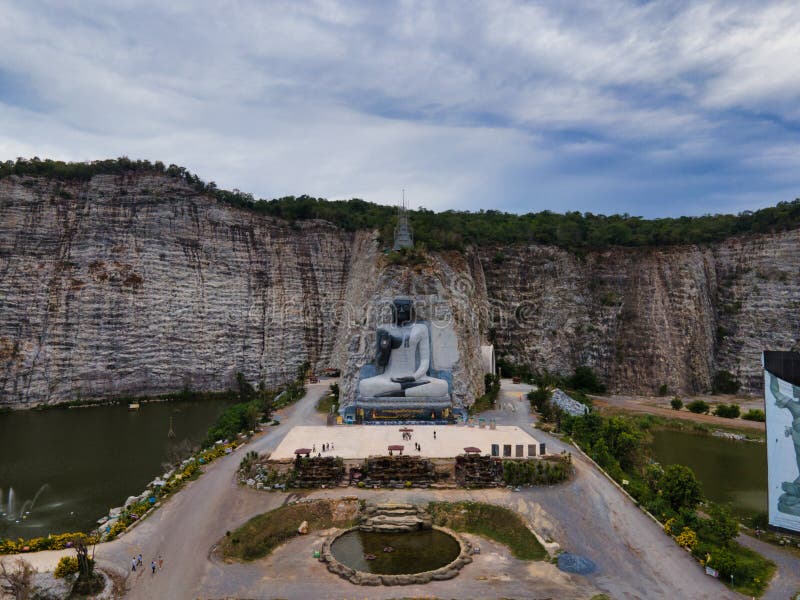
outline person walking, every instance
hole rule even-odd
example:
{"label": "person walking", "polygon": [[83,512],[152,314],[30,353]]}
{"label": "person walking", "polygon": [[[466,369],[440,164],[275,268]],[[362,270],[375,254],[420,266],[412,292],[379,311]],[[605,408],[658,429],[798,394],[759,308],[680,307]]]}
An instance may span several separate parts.
{"label": "person walking", "polygon": [[157,567],[155,560],[154,560],[152,561],[151,562],[151,566],[152,574],[154,575],[156,571],[156,567]]}
{"label": "person walking", "polygon": [[436,432],[437,431],[433,430],[433,437],[435,441],[436,438]]}
{"label": "person walking", "polygon": [[143,566],[143,557],[141,553],[140,553],[137,558],[137,566]]}
{"label": "person walking", "polygon": [[161,555],[159,555],[158,558],[158,567],[159,571],[163,569],[163,559]]}
{"label": "person walking", "polygon": [[134,555],[131,560],[131,568],[132,572],[135,572],[136,570],[136,558]]}

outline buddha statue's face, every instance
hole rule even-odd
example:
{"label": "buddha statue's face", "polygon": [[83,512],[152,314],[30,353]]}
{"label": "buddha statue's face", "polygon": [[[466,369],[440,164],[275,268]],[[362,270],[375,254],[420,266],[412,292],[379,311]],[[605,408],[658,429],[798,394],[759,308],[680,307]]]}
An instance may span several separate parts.
{"label": "buddha statue's face", "polygon": [[413,303],[411,299],[400,298],[393,300],[395,323],[400,327],[413,320]]}

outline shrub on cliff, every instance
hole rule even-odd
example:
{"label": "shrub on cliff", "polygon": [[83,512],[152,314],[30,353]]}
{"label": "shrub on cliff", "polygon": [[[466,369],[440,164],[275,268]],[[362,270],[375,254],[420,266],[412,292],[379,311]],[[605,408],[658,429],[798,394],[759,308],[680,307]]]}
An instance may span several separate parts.
{"label": "shrub on cliff", "polygon": [[677,396],[675,396],[670,402],[670,404],[673,410],[680,410],[683,406],[683,402],[681,398]]}
{"label": "shrub on cliff", "polygon": [[531,370],[529,366],[517,364],[510,361],[503,357],[497,359],[497,366],[501,376],[509,378],[518,377],[525,383],[531,383],[533,382],[539,385],[537,379],[538,375],[534,374]]}
{"label": "shrub on cliff", "polygon": [[737,381],[732,373],[723,370],[716,372],[712,380],[712,389],[713,393],[734,394],[740,389],[740,383]]}
{"label": "shrub on cliff", "polygon": [[588,366],[577,366],[574,375],[567,380],[567,387],[572,389],[589,393],[604,393],[606,390],[605,384],[601,383],[594,371]]}

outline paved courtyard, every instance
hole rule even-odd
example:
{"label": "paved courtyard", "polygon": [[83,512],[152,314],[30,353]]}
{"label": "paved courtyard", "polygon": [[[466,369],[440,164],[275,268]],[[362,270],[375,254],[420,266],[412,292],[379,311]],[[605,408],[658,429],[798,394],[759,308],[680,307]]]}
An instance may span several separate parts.
{"label": "paved courtyard", "polygon": [[[511,446],[511,456],[517,456],[517,446],[521,446],[522,456],[528,457],[529,445],[535,445],[537,455],[539,442],[527,432],[515,426],[498,426],[494,429],[457,425],[409,425],[411,440],[403,440],[402,426],[342,425],[333,427],[321,426],[295,426],[286,435],[270,457],[274,459],[294,458],[296,449],[308,448],[325,456],[339,456],[345,458],[361,458],[377,455],[387,455],[389,445],[402,445],[404,454],[434,458],[451,458],[464,453],[465,447],[477,447],[483,455],[490,453],[492,445],[497,443],[501,457],[505,446]],[[322,451],[323,444],[332,444],[330,450]],[[415,450],[415,443],[420,443],[420,451]]]}

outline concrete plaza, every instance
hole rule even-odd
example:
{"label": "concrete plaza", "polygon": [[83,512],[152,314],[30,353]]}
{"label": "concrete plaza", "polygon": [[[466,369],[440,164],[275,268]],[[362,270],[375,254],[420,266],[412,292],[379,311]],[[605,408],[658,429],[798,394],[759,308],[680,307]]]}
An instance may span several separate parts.
{"label": "concrete plaza", "polygon": [[[433,458],[451,458],[464,453],[465,447],[477,447],[482,455],[491,453],[492,444],[497,444],[502,457],[505,446],[511,446],[511,457],[517,457],[517,446],[521,446],[524,458],[529,455],[529,445],[535,445],[537,456],[539,441],[517,426],[499,426],[495,429],[454,425],[342,425],[338,426],[295,426],[286,435],[271,456],[272,459],[294,458],[296,449],[312,449],[314,455],[321,452],[323,456],[338,456],[349,459],[388,454],[388,446],[393,445],[403,445],[403,454]],[[411,429],[411,440],[403,440],[402,428]],[[322,444],[332,444],[331,449],[323,452]],[[420,444],[420,451],[415,450],[415,442]]]}

